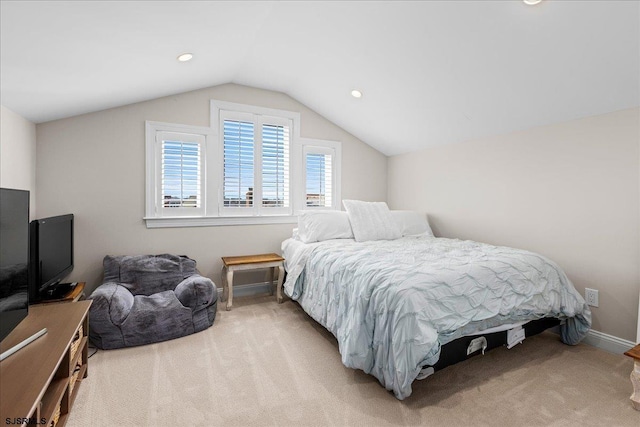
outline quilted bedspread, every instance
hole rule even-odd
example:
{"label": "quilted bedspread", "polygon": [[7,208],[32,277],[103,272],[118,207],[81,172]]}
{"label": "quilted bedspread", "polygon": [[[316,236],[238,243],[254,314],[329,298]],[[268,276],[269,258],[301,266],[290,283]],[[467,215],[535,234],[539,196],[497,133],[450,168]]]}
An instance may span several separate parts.
{"label": "quilted bedspread", "polygon": [[408,397],[412,391],[411,385],[423,366],[433,365],[439,360],[441,346],[457,338],[504,324],[550,317],[566,320],[561,327],[561,339],[568,344],[577,344],[587,333],[591,324],[591,313],[584,300],[560,268],[546,257],[528,251],[452,239],[423,237],[406,237],[389,241],[356,242],[350,239],[332,240],[310,244],[288,239],[282,245],[288,274],[284,291],[300,304],[309,315],[336,336],[344,365],[373,375],[400,400]]}

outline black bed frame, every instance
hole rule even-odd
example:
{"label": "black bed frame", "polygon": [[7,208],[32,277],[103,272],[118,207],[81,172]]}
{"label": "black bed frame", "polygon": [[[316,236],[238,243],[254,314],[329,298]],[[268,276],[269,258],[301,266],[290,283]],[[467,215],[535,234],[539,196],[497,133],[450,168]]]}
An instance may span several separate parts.
{"label": "black bed frame", "polygon": [[[507,345],[507,330],[481,335],[465,336],[452,341],[442,346],[439,361],[433,366],[434,372],[443,369],[448,366],[458,363],[482,353],[480,350],[467,355],[467,350],[471,341],[481,336],[485,337],[487,341],[487,345],[485,352],[495,348]],[[525,337],[530,337],[536,335],[561,324],[559,319],[548,317],[534,320],[527,323],[522,326],[525,331]],[[287,272],[285,269],[284,279],[286,280]],[[424,365],[422,369],[430,367],[428,365]]]}
{"label": "black bed frame", "polygon": [[[465,360],[481,353],[480,350],[467,355],[467,350],[472,340],[482,336],[487,340],[487,346],[484,352],[507,344],[507,331],[502,331],[487,334],[461,337],[442,346],[439,360],[433,367],[434,371],[440,370],[446,367]],[[559,325],[560,321],[555,318],[543,318],[528,322],[521,327],[525,330],[525,337],[529,337],[540,333],[549,328]]]}

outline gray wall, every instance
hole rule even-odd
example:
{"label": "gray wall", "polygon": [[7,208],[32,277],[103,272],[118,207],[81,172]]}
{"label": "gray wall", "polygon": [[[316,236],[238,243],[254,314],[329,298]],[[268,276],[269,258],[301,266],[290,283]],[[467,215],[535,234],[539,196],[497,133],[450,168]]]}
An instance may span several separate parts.
{"label": "gray wall", "polygon": [[384,201],[386,196],[386,157],[298,102],[281,93],[230,84],[219,86],[37,125],[37,200],[39,217],[70,213],[75,213],[75,268],[69,280],[86,281],[90,292],[102,281],[102,258],[107,254],[184,253],[195,259],[201,272],[220,284],[221,256],[228,256],[280,251],[280,242],[290,236],[294,224],[147,229],[143,223],[145,196],[145,145],[144,122],[149,120],[209,127],[209,100],[214,99],[299,112],[301,116],[301,137],[342,141],[342,197]]}
{"label": "gray wall", "polygon": [[593,329],[635,342],[640,289],[639,258],[639,159],[639,108],[613,113],[450,146],[436,147],[416,153],[391,157],[388,162],[388,202],[392,208],[413,209],[427,212],[436,235],[474,240],[536,251],[556,261],[566,272],[581,294],[585,287],[599,289],[600,307],[593,309]]}
{"label": "gray wall", "polygon": [[36,125],[4,106],[0,106],[0,187],[11,188],[30,191],[30,218],[36,218]]}

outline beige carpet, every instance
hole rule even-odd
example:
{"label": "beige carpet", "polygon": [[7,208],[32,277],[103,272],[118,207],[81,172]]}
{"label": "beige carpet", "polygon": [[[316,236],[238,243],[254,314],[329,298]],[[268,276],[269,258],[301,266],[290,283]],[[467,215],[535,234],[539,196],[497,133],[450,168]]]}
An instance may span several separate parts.
{"label": "beige carpet", "polygon": [[88,378],[83,380],[67,426],[200,426],[325,425],[348,426],[399,425],[467,426],[640,426],[640,413],[630,406],[632,361],[624,356],[611,354],[586,345],[571,347],[562,344],[557,335],[546,333],[529,339],[512,349],[501,348],[448,368],[425,380],[414,383],[414,392],[406,401],[398,401],[372,377],[342,365],[335,338],[307,316],[297,304],[288,300],[282,305],[275,304],[274,297],[235,298],[232,312],[220,310],[214,326],[201,333],[171,341],[142,347],[98,352],[90,361]]}

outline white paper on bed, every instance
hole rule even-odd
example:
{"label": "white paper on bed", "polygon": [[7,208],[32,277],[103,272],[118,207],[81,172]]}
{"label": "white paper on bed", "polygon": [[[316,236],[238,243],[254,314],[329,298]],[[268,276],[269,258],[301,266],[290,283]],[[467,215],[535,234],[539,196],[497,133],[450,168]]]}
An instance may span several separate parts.
{"label": "white paper on bed", "polygon": [[568,344],[577,344],[590,329],[591,315],[589,308],[561,269],[545,257],[528,251],[452,239],[421,237],[405,237],[395,240],[371,241],[361,243],[350,240],[335,240],[306,245],[290,238],[282,244],[288,274],[284,290],[292,299],[297,300],[306,312],[336,336],[345,366],[360,369],[374,376],[400,400],[411,394],[411,385],[423,366],[434,365],[439,359],[441,345],[463,336],[504,324],[553,317],[565,320],[561,328],[561,339]]}

